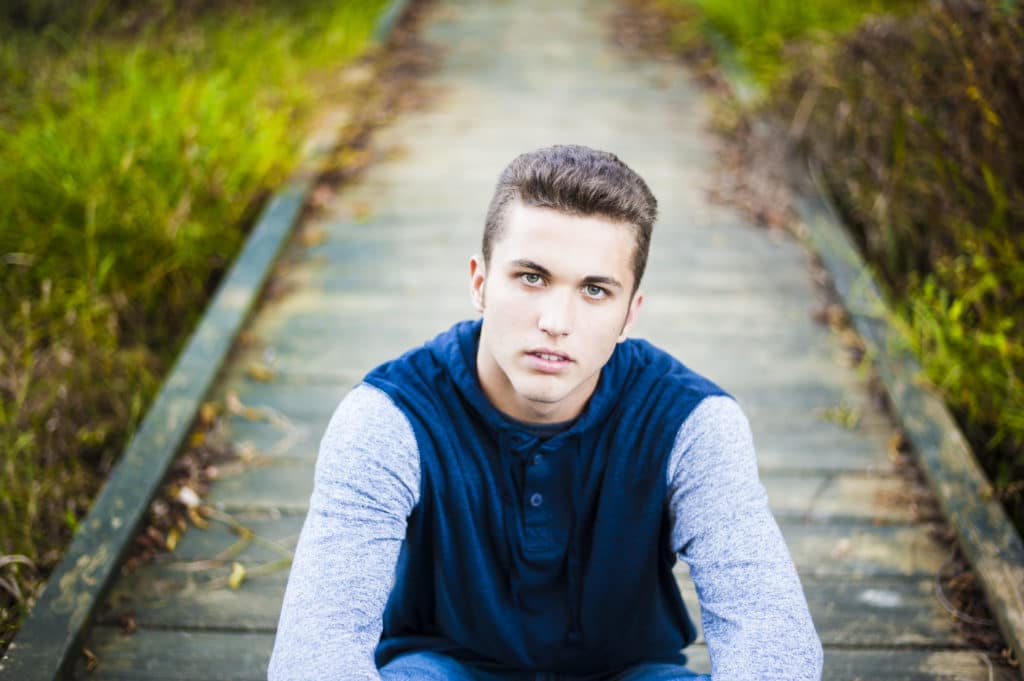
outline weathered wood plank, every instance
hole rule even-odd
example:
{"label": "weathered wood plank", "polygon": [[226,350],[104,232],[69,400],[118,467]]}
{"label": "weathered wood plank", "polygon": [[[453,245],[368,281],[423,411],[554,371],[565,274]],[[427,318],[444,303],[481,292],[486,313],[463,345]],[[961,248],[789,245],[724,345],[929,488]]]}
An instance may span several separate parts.
{"label": "weathered wood plank", "polygon": [[[131,635],[124,635],[116,627],[99,627],[93,634],[89,649],[97,656],[98,666],[93,673],[84,672],[84,662],[79,663],[75,678],[84,681],[264,681],[273,643],[273,633],[140,630]],[[824,678],[830,681],[941,681],[1010,681],[1017,678],[1013,670],[1003,666],[995,666],[990,678],[987,665],[978,654],[970,651],[881,649],[864,649],[853,651],[840,648],[825,648]],[[710,659],[705,645],[695,644],[686,649],[688,668],[699,673],[710,673]]]}
{"label": "weathered wood plank", "polygon": [[[287,577],[286,569],[245,581],[239,589],[233,590],[224,585],[229,566],[198,573],[188,572],[177,566],[157,566],[122,577],[117,584],[98,622],[115,625],[121,613],[131,612],[141,627],[171,629],[198,629],[271,632],[275,629]],[[825,644],[850,646],[963,647],[967,645],[933,595],[931,578],[885,576],[826,578],[805,575],[802,580],[809,606],[819,634]],[[678,572],[681,591],[695,620],[699,624],[699,608],[695,590],[681,563]]]}
{"label": "weathered wood plank", "polygon": [[[780,528],[800,574],[816,576],[859,576],[876,575],[929,577],[938,572],[949,551],[930,537],[928,526],[923,524],[875,525],[868,522],[835,524],[804,523],[792,520],[782,520]],[[213,521],[208,529],[189,528],[174,551],[159,558],[163,562],[190,562],[210,559],[239,544],[241,538],[224,523]],[[233,514],[234,520],[250,529],[259,537],[287,550],[294,549],[304,518],[304,514],[277,514],[264,511]],[[248,542],[243,550],[232,558],[249,566],[278,560],[282,555],[279,550],[268,547],[256,540]]]}
{"label": "weathered wood plank", "polygon": [[[1012,681],[1019,678],[1013,669],[1005,665],[993,664],[991,671],[982,654],[970,651],[885,649],[864,648],[855,650],[825,647],[823,679],[827,681]],[[688,667],[698,673],[708,674],[712,670],[706,645],[694,645],[687,649]]]}
{"label": "weathered wood plank", "polygon": [[778,524],[800,575],[819,576],[884,576],[933,577],[938,571],[950,552],[929,535],[928,526],[922,524],[878,526],[869,523],[831,524],[805,523],[783,520]]}
{"label": "weathered wood plank", "polygon": [[[320,439],[334,410],[349,389],[332,386],[298,386],[248,383],[243,381],[234,392],[244,404],[268,416],[259,420],[229,414],[217,435],[235,443],[251,445],[257,453],[274,459],[285,458],[315,459]],[[761,470],[893,471],[888,454],[891,430],[869,427],[847,428],[824,419],[810,410],[799,416],[792,414],[781,424],[778,419],[751,424]]]}
{"label": "weathered wood plank", "polygon": [[[822,411],[844,405],[848,409],[856,410],[866,427],[891,432],[892,426],[889,417],[880,411],[867,392],[867,383],[850,371],[832,364],[832,377],[818,377],[804,381],[791,380],[786,382],[748,380],[730,390],[744,409],[752,424],[763,426],[777,425],[782,430],[798,430],[823,420]],[[248,353],[240,353],[232,366],[226,367],[224,379],[213,393],[216,399],[222,399],[226,392],[233,391],[245,402],[262,403],[274,399],[290,415],[330,416],[339,399],[369,370],[364,368],[361,373],[353,373],[348,380],[339,380],[332,374],[307,379],[305,374],[280,373],[274,381],[265,383],[251,380],[246,376],[247,359],[260,359],[261,350],[253,350]],[[268,342],[276,354],[279,346]]]}
{"label": "weathered wood plank", "polygon": [[[765,471],[760,478],[768,493],[771,510],[779,517],[796,518],[818,522],[830,519],[865,519],[881,523],[906,522],[916,519],[907,498],[902,478],[894,476],[867,476],[849,473],[822,473],[814,471],[805,474]],[[313,463],[305,460],[281,460],[266,465],[252,466],[237,474],[220,479],[210,492],[210,503],[231,511],[270,509],[298,513],[305,512],[313,483]]]}
{"label": "weathered wood plank", "polygon": [[[710,377],[727,390],[739,393],[768,388],[785,389],[793,385],[817,383],[839,389],[854,385],[854,378],[836,371],[836,359],[828,352],[820,349],[810,350],[800,343],[787,341],[788,347],[766,345],[751,347],[736,339],[673,335],[662,336],[651,334],[644,337],[680,358],[689,367]],[[327,345],[296,339],[283,321],[265,322],[255,335],[275,349],[275,365],[280,374],[292,376],[297,380],[350,381],[353,376],[361,377],[378,364],[391,359],[435,336],[440,329],[446,328],[457,319],[436,319],[420,316],[379,325],[357,324],[351,319],[343,325],[345,330],[331,336],[337,342]],[[735,357],[745,357],[744,362],[736,362]],[[759,367],[757,372],[751,373],[750,366]]]}
{"label": "weathered wood plank", "polygon": [[[331,348],[325,339],[342,337],[356,342],[368,336],[388,337],[396,334],[408,341],[429,338],[459,319],[473,317],[473,311],[461,295],[464,287],[449,274],[446,281],[451,294],[443,305],[435,299],[436,286],[425,287],[419,274],[406,290],[393,281],[394,290],[376,295],[328,295],[311,288],[291,296],[287,308],[268,308],[254,326],[254,333],[283,350],[300,354]],[[830,332],[810,319],[810,312],[767,312],[764,306],[752,306],[750,313],[739,311],[715,317],[708,310],[730,304],[739,307],[738,300],[698,300],[670,308],[675,312],[648,316],[642,312],[633,335],[639,337],[671,337],[691,345],[693,353],[704,356],[738,357],[759,349],[767,353],[790,352],[794,357],[809,354],[832,359],[827,344]]]}
{"label": "weathered wood plank", "polygon": [[[775,471],[893,472],[893,466],[888,457],[886,444],[851,435],[833,434],[826,429],[821,432],[800,432],[784,437],[761,436],[755,429],[754,436],[758,461],[762,472]],[[277,460],[297,458],[311,461],[316,458],[320,441],[329,420],[328,416],[314,422],[290,419],[288,425],[239,420],[224,428],[220,435],[239,445],[251,446],[256,454]]]}
{"label": "weathered wood plank", "polygon": [[[924,646],[965,647],[969,643],[958,634],[952,620],[934,597],[932,580],[927,578],[908,578],[875,575],[868,577],[821,578],[803,575],[802,581],[810,612],[823,645],[841,645],[849,647],[891,646],[902,647]],[[684,565],[680,565],[677,572],[680,589],[697,626],[699,640],[703,640],[699,602]]]}

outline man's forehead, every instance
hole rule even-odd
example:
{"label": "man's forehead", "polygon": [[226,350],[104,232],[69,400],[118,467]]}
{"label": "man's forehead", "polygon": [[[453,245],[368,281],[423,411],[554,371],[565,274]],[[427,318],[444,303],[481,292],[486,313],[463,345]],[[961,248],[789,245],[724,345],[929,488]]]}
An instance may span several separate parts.
{"label": "man's forehead", "polygon": [[631,225],[597,216],[573,215],[552,209],[520,205],[510,212],[503,232],[494,244],[493,258],[499,267],[510,268],[529,266],[558,276],[586,280],[592,279],[616,282],[623,286],[632,281],[632,260],[635,248],[635,234]]}

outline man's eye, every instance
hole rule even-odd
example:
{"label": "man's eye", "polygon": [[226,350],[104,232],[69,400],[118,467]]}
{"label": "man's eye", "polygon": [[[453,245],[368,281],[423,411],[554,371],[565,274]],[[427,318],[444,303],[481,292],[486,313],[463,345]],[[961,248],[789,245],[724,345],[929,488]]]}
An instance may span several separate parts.
{"label": "man's eye", "polygon": [[535,273],[528,273],[523,273],[519,276],[524,282],[530,285],[536,285],[541,283],[542,279],[540,275]]}
{"label": "man's eye", "polygon": [[599,286],[595,285],[587,285],[585,288],[585,292],[589,297],[596,298],[603,298],[608,294],[607,290]]}

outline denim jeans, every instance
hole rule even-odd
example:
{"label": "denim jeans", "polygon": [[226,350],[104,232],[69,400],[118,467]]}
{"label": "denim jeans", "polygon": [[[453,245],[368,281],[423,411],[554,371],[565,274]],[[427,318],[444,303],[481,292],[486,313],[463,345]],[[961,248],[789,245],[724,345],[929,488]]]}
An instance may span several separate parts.
{"label": "denim jeans", "polygon": [[711,676],[695,674],[683,666],[659,663],[642,664],[617,673],[590,675],[578,675],[492,670],[463,663],[441,654],[430,652],[414,652],[399,656],[379,670],[384,681],[711,681]]}

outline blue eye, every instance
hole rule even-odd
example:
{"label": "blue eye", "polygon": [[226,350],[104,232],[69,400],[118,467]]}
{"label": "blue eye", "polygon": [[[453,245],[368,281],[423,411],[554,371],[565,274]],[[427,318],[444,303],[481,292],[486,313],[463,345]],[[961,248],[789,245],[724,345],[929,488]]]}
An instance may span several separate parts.
{"label": "blue eye", "polygon": [[535,273],[528,272],[520,274],[520,278],[526,283],[530,285],[535,285],[541,283],[542,279],[540,275]]}
{"label": "blue eye", "polygon": [[606,297],[608,293],[607,290],[599,286],[593,285],[585,285],[585,291],[588,296],[594,298],[602,298]]}

